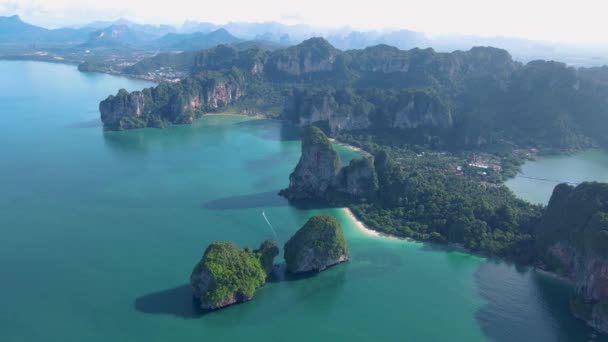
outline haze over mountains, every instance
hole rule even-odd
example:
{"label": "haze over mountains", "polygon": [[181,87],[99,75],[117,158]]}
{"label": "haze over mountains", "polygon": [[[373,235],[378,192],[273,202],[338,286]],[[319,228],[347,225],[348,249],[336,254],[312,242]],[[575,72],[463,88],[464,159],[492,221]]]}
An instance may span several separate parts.
{"label": "haze over mountains", "polygon": [[308,38],[322,36],[334,46],[342,50],[359,49],[380,44],[385,44],[404,49],[431,47],[437,51],[467,50],[475,46],[492,46],[506,49],[518,60],[525,62],[538,59],[558,60],[575,66],[594,66],[608,64],[608,47],[586,47],[526,40],[517,38],[456,35],[436,37],[430,37],[420,32],[405,30],[367,31],[357,31],[349,28],[329,29],[322,29],[304,25],[287,25],[275,22],[248,23],[236,22],[220,25],[204,22],[187,21],[181,26],[138,24],[125,19],[119,19],[115,21],[99,21],[78,27],[69,27],[57,29],[48,29],[27,23],[18,16],[0,17],[0,50],[13,49],[81,47],[86,49],[99,48],[126,49],[155,49],[164,51],[205,49],[220,44],[231,44],[246,41],[264,42],[276,47],[294,45]]}

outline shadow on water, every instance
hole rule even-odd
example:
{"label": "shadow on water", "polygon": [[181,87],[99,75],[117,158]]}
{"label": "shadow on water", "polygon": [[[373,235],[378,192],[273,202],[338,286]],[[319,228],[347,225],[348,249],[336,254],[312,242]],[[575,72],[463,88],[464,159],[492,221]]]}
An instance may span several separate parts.
{"label": "shadow on water", "polygon": [[[346,281],[349,265],[348,263],[343,263],[332,266],[322,272],[309,272],[301,274],[292,274],[287,272],[286,265],[284,263],[275,265],[273,272],[268,279],[268,283],[275,285],[280,283],[284,284],[283,289],[287,289],[294,297],[299,305],[307,306],[317,302],[321,296],[323,299],[323,305],[331,305],[337,298],[342,291]],[[292,309],[293,302],[289,302],[289,304],[277,303],[276,306],[282,308],[278,311],[286,312]]]}
{"label": "shadow on water", "polygon": [[201,208],[216,210],[246,209],[257,208],[280,207],[292,206],[299,209],[308,210],[333,208],[336,206],[332,206],[326,203],[320,203],[313,201],[305,201],[291,202],[278,194],[279,190],[264,192],[254,194],[228,197],[206,202],[201,205]]}
{"label": "shadow on water", "polygon": [[517,267],[514,272],[513,266],[496,260],[490,260],[481,264],[475,275],[475,280],[478,292],[484,303],[477,311],[475,317],[483,333],[493,341],[501,342],[518,341],[606,341],[605,337],[601,336],[597,337],[582,321],[578,320],[571,315],[569,309],[569,302],[574,293],[571,285],[564,281],[551,276],[539,273],[527,267]]}
{"label": "shadow on water", "polygon": [[258,208],[281,207],[290,205],[286,199],[278,195],[279,190],[275,191],[271,191],[248,195],[228,197],[210,201],[202,204],[202,208],[216,210],[247,209],[250,208]]}
{"label": "shadow on water", "polygon": [[[425,251],[436,252],[446,252],[444,253],[460,252],[468,254],[471,252],[467,252],[466,249],[460,246],[452,244],[444,244],[436,243],[425,241],[426,242],[422,242],[422,246],[421,250]],[[470,255],[473,256],[473,254]]]}
{"label": "shadow on water", "polygon": [[[317,271],[304,272],[306,273],[293,274],[287,271],[287,267],[285,263],[281,263],[274,266],[272,273],[268,277],[267,282],[270,283],[291,282],[309,279],[321,273]],[[340,264],[329,267],[332,268]]]}
{"label": "shadow on water", "polygon": [[249,172],[253,172],[257,170],[262,170],[266,169],[270,166],[279,164],[283,161],[290,156],[290,151],[283,150],[278,153],[258,159],[250,159],[243,162],[244,166],[248,169]]}
{"label": "shadow on water", "polygon": [[[146,314],[169,315],[184,319],[194,319],[201,318],[209,314],[218,313],[223,310],[204,310],[200,308],[198,300],[194,298],[192,291],[189,285],[186,284],[176,287],[144,295],[135,299],[134,304],[134,308],[138,311]],[[293,282],[308,279],[315,277],[319,279],[314,286],[305,286],[292,289],[305,303],[313,296],[318,296],[322,291],[326,299],[335,297],[335,295],[344,284],[347,265],[343,264],[335,265],[324,271],[322,275],[317,272],[313,272],[297,275],[290,274],[286,269],[286,265],[283,263],[275,266],[272,273],[268,278],[267,283]],[[234,305],[247,305],[249,302],[242,302]],[[279,314],[283,314],[288,308],[281,310]],[[324,290],[319,292],[319,287]],[[331,292],[335,292],[333,296]]]}
{"label": "shadow on water", "polygon": [[111,150],[123,154],[145,154],[147,151],[147,144],[143,130],[132,130],[128,132],[124,132],[104,131],[102,134],[105,146],[106,146]]}
{"label": "shadow on water", "polygon": [[93,119],[79,122],[77,122],[66,125],[66,128],[94,128],[103,127],[102,121],[98,118]]}
{"label": "shadow on water", "polygon": [[281,120],[251,120],[238,123],[238,125],[243,127],[252,128],[251,133],[255,134],[264,139],[282,141],[295,141],[300,139],[301,135],[301,129],[297,126]]}
{"label": "shadow on water", "polygon": [[134,302],[135,309],[140,312],[150,314],[160,314],[173,315],[182,318],[188,319],[199,318],[211,312],[200,309],[198,302],[192,295],[192,291],[189,285],[184,285],[148,294],[137,298]]}
{"label": "shadow on water", "polygon": [[113,151],[125,154],[142,154],[147,152],[150,148],[155,146],[170,147],[175,147],[179,148],[185,145],[202,142],[206,138],[212,137],[214,141],[219,143],[226,139],[231,126],[229,123],[223,125],[219,124],[215,125],[205,120],[200,119],[191,124],[172,125],[166,128],[146,128],[132,129],[121,131],[114,131],[104,130],[102,135],[104,140],[105,145]]}
{"label": "shadow on water", "polygon": [[[193,124],[175,125],[163,129],[151,128],[134,129],[123,131],[104,131],[102,135],[105,145],[113,151],[123,154],[145,154],[152,146],[179,147],[185,144],[201,142],[211,137],[215,144],[219,144],[224,140],[229,138],[229,133],[235,126],[249,133],[265,139],[281,141],[294,141],[300,139],[300,129],[296,126],[279,121],[267,120],[250,120],[239,122],[234,122],[221,117],[212,116],[196,120]],[[101,122],[97,119],[74,124],[70,126],[75,128],[94,127],[102,127]],[[267,162],[276,162],[280,159],[270,159],[272,160],[250,161],[252,167],[267,166]]]}

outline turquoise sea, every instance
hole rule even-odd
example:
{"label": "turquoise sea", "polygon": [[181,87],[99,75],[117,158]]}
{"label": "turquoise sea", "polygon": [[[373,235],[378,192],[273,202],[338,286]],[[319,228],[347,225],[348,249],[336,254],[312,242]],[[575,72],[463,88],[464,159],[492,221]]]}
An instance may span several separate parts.
{"label": "turquoise sea", "polygon": [[[275,194],[288,183],[288,176],[299,159],[300,144],[296,130],[277,121],[251,120],[235,116],[208,116],[189,126],[104,133],[101,127],[97,107],[100,100],[122,88],[136,91],[151,84],[108,75],[79,73],[74,66],[18,61],[2,61],[0,67],[0,203],[0,341],[315,341],[587,341],[593,333],[568,313],[569,286],[553,278],[500,262],[420,243],[369,236],[358,230],[339,209],[298,210]],[[256,247],[265,239],[277,237],[281,245],[312,215],[322,212],[337,216],[343,225],[351,249],[351,260],[309,279],[289,280],[279,277],[260,289],[252,301],[206,314],[197,310],[188,287],[189,274],[210,241],[231,240],[242,246]],[[356,156],[355,152],[339,148],[345,162]],[[263,218],[264,211],[272,226]]]}
{"label": "turquoise sea", "polygon": [[597,149],[585,151],[570,155],[545,156],[533,161],[529,161],[524,164],[521,171],[516,177],[509,180],[506,185],[522,198],[534,203],[547,204],[556,185],[560,183],[569,183],[574,185],[586,181],[591,181],[608,182],[608,153],[602,150]]}

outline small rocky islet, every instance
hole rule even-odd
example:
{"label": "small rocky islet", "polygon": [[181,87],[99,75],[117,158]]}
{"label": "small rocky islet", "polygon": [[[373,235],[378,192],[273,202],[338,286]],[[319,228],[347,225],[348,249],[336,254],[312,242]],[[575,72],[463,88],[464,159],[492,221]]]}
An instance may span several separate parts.
{"label": "small rocky islet", "polygon": [[[231,242],[214,242],[207,247],[202,258],[194,268],[190,278],[190,283],[194,296],[200,304],[201,309],[208,310],[217,310],[233,304],[245,302],[253,298],[257,289],[264,285],[272,272],[274,265],[274,258],[280,253],[276,242],[266,239],[256,251],[248,248],[241,249],[235,244]],[[326,215],[319,215],[311,218],[286,244],[284,248],[285,258],[288,271],[292,274],[323,271],[329,267],[348,260],[348,249],[346,240],[340,224],[336,218]]]}
{"label": "small rocky islet", "polygon": [[288,271],[292,273],[318,272],[322,271],[331,266],[347,261],[349,257],[348,248],[344,234],[338,220],[332,216],[326,215],[321,215],[310,218],[306,224],[285,244],[284,255]]}
{"label": "small rocky islet", "polygon": [[201,308],[213,310],[233,304],[250,300],[258,288],[265,284],[266,280],[272,269],[274,257],[279,254],[275,241],[266,240],[257,250],[241,249],[231,242],[215,242],[208,246],[201,260],[195,267],[190,278],[190,283],[195,297],[199,300]]}

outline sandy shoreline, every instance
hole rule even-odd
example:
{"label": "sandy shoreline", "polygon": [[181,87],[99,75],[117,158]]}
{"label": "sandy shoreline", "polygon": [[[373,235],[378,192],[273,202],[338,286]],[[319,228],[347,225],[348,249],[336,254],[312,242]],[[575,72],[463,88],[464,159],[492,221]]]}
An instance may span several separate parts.
{"label": "sandy shoreline", "polygon": [[390,239],[403,240],[410,240],[410,239],[398,237],[396,236],[383,233],[367,228],[364,223],[358,220],[351,210],[348,208],[342,208],[343,211],[353,223],[357,229],[366,235],[370,236],[386,238]]}
{"label": "sandy shoreline", "polygon": [[341,146],[346,148],[360,153],[367,157],[371,157],[371,154],[368,152],[358,147],[353,146],[335,139],[333,138],[329,138],[329,140],[333,143]]}
{"label": "sandy shoreline", "polygon": [[[357,229],[366,235],[370,236],[386,238],[392,239],[409,240],[405,238],[402,238],[395,236],[383,233],[367,228],[364,223],[359,220],[350,209],[346,207],[347,208],[342,208],[343,211],[352,222]],[[333,143],[340,145],[346,148],[360,153],[366,156],[371,156],[371,154],[359,148],[339,141],[335,139],[328,139]]]}

